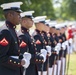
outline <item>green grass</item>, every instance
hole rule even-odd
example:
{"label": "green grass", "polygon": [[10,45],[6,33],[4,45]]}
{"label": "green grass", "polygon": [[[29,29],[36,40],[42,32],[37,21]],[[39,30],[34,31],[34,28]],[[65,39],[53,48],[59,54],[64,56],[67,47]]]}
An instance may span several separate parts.
{"label": "green grass", "polygon": [[[70,55],[70,61],[69,66],[68,75],[76,75],[76,54],[74,53]],[[68,54],[67,57],[68,59]]]}

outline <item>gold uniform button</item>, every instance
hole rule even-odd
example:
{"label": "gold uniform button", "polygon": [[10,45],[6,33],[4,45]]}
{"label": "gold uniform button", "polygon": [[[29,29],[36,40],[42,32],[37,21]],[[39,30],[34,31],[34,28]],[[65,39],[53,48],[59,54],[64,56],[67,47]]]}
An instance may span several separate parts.
{"label": "gold uniform button", "polygon": [[35,53],[38,54],[38,52]]}
{"label": "gold uniform button", "polygon": [[36,46],[36,44],[33,45]]}
{"label": "gold uniform button", "polygon": [[20,52],[20,50],[17,51]]}
{"label": "gold uniform button", "polygon": [[44,62],[44,60],[41,61]]}
{"label": "gold uniform button", "polygon": [[19,41],[20,43],[20,40]]}
{"label": "gold uniform button", "polygon": [[12,27],[15,28],[15,26]]}
{"label": "gold uniform button", "polygon": [[20,63],[17,64],[20,65]]}
{"label": "gold uniform button", "polygon": [[34,49],[37,50],[37,48]]}
{"label": "gold uniform button", "polygon": [[14,63],[16,63],[15,60]]}
{"label": "gold uniform button", "polygon": [[35,60],[38,61],[38,59]]}
{"label": "gold uniform button", "polygon": [[29,30],[26,31],[29,32]]}
{"label": "gold uniform button", "polygon": [[40,59],[39,61],[41,61]]}
{"label": "gold uniform button", "polygon": [[32,42],[31,44],[33,44]]}
{"label": "gold uniform button", "polygon": [[9,61],[12,62],[12,60]]}
{"label": "gold uniform button", "polygon": [[17,42],[14,43],[17,44]]}
{"label": "gold uniform button", "polygon": [[22,30],[20,31],[24,32],[24,30]]}

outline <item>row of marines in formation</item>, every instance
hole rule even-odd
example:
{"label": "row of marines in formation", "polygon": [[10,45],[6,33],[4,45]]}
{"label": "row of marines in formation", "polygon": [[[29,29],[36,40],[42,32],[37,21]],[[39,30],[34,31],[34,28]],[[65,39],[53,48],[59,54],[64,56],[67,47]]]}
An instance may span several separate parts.
{"label": "row of marines in formation", "polygon": [[[0,75],[65,75],[66,67],[66,56],[67,52],[69,53],[70,48],[71,50],[72,43],[72,39],[67,40],[65,35],[66,27],[66,26],[59,28],[55,28],[55,26],[50,23],[52,21],[46,22],[45,20],[46,16],[40,16],[33,18],[32,13],[34,13],[33,11],[23,12],[21,14],[21,11],[19,7],[22,3],[23,2],[14,2],[12,3],[6,3],[1,5],[1,6],[3,9],[5,18],[6,18],[5,24],[1,27],[0,28]],[[31,35],[30,36],[29,30],[33,25],[34,22],[36,28],[33,34]],[[16,24],[17,26],[20,22],[21,26],[21,28],[18,32],[14,29],[16,29]]]}

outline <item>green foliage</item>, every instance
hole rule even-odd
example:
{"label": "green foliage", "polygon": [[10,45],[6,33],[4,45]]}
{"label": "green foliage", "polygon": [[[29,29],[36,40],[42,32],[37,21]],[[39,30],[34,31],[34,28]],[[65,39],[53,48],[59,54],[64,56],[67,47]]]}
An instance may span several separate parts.
{"label": "green foliage", "polygon": [[[21,1],[23,2],[23,6],[22,4],[21,9],[24,11],[34,10],[35,11],[34,16],[38,16],[47,15],[49,17],[47,18],[55,19],[56,18],[54,12],[52,1],[53,0],[1,0],[0,3],[0,5],[4,3],[12,2]],[[0,18],[2,19],[4,17],[1,17],[2,16],[2,12],[0,12],[0,15],[1,15]],[[0,11],[2,11],[1,8]]]}
{"label": "green foliage", "polygon": [[[62,17],[70,20],[74,20],[75,19],[76,21],[76,1],[75,3],[76,0],[63,0],[62,5],[62,11],[61,9],[62,13]],[[65,14],[65,15],[64,16],[64,14]]]}

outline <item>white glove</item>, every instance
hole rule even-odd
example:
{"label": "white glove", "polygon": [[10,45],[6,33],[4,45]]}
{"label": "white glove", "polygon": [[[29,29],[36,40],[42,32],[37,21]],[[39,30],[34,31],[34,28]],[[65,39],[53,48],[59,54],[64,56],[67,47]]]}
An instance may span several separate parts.
{"label": "white glove", "polygon": [[26,51],[23,55],[23,59],[21,59],[25,61],[25,63],[26,64],[22,65],[25,69],[26,68],[30,65],[31,54],[27,52]]}
{"label": "white glove", "polygon": [[66,48],[65,42],[61,44],[63,45],[62,46],[63,50],[67,49]]}
{"label": "white glove", "polygon": [[23,56],[26,60],[30,60],[31,58],[31,54],[27,52],[26,51],[23,55]]}
{"label": "white glove", "polygon": [[69,45],[68,40],[64,42],[67,47]]}
{"label": "white glove", "polygon": [[59,54],[60,48],[60,46],[55,46],[55,50],[57,53],[58,54]]}
{"label": "white glove", "polygon": [[57,43],[57,46],[60,46],[61,49],[61,43]]}
{"label": "white glove", "polygon": [[30,66],[30,61],[25,59],[26,58],[21,59],[25,61],[25,64],[21,66],[25,67],[23,68],[28,68],[29,64]]}
{"label": "white glove", "polygon": [[70,41],[68,42],[72,44],[72,38],[71,38],[67,41]]}
{"label": "white glove", "polygon": [[47,51],[45,49],[41,49],[41,52],[40,57],[41,55],[44,59],[44,63],[46,61]]}
{"label": "white glove", "polygon": [[43,62],[47,61],[46,60],[46,57],[42,54],[39,55],[43,57]]}
{"label": "white glove", "polygon": [[51,46],[46,46],[47,51],[49,54],[50,57],[51,55]]}

